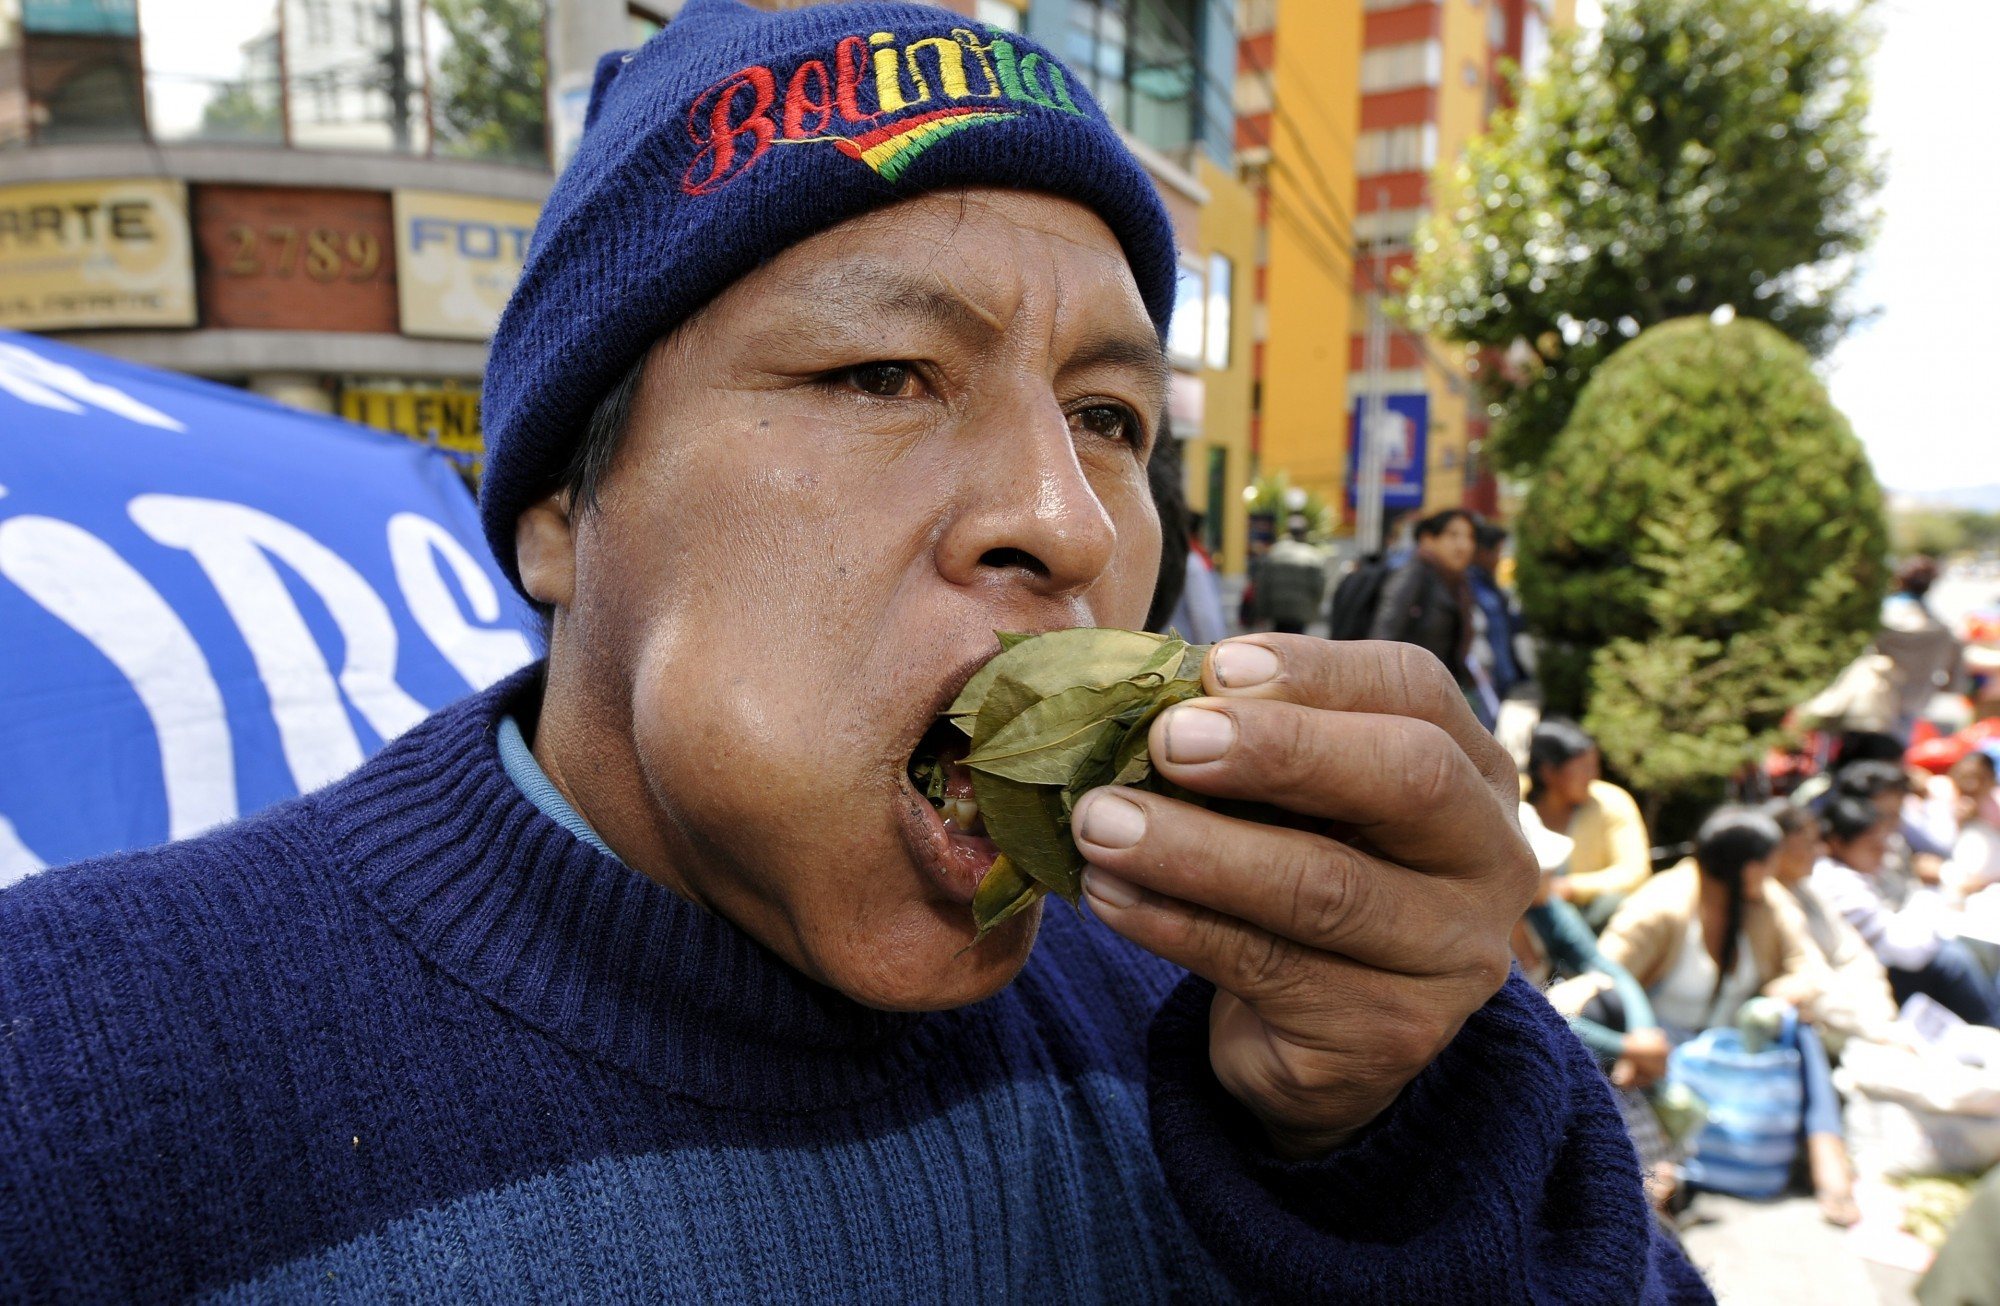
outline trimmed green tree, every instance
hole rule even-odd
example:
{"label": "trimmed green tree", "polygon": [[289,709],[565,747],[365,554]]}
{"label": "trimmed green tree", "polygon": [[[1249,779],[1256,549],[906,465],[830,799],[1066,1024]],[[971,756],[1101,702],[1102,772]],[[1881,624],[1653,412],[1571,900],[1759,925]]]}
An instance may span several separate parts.
{"label": "trimmed green tree", "polygon": [[1886,580],[1887,533],[1882,498],[1862,447],[1814,374],[1806,351],[1764,323],[1693,318],[1655,326],[1598,369],[1546,460],[1519,521],[1519,591],[1530,621],[1544,640],[1543,677],[1552,711],[1581,716],[1615,769],[1657,799],[1708,794],[1777,739],[1784,713],[1833,679],[1875,631]]}
{"label": "trimmed green tree", "polygon": [[1611,0],[1600,35],[1562,37],[1543,73],[1520,88],[1520,102],[1467,150],[1455,180],[1462,202],[1442,206],[1419,238],[1417,264],[1405,306],[1411,320],[1435,335],[1510,352],[1509,364],[1484,377],[1496,419],[1486,448],[1502,467],[1521,474],[1534,469],[1562,429],[1591,371],[1647,326],[1729,305],[1742,316],[1768,321],[1817,355],[1833,344],[1849,322],[1840,297],[1873,224],[1871,197],[1881,182],[1864,130],[1869,29],[1854,9],[1801,0]]}

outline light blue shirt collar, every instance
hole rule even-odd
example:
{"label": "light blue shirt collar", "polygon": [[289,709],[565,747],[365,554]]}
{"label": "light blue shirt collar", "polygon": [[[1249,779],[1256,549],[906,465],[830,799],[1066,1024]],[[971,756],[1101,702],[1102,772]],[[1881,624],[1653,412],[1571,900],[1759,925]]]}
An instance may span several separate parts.
{"label": "light blue shirt collar", "polygon": [[577,838],[605,855],[622,862],[597,833],[576,811],[545,773],[533,755],[516,718],[510,714],[500,718],[497,732],[500,757],[505,772],[531,803],[545,815]]}

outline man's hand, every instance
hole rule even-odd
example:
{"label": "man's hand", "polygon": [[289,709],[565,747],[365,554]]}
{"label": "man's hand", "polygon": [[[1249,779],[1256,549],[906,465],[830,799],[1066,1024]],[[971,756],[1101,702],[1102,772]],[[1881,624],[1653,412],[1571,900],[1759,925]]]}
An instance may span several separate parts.
{"label": "man's hand", "polygon": [[1918,881],[1927,886],[1939,886],[1942,880],[1943,859],[1934,854],[1926,853],[1917,853],[1912,855],[1910,862],[1912,872]]}
{"label": "man's hand", "polygon": [[1268,804],[1303,819],[1304,830],[1241,819],[1125,788],[1095,790],[1076,807],[1077,844],[1091,863],[1084,881],[1098,919],[1132,941],[1213,981],[1219,990],[1210,1014],[1210,1060],[1220,1082],[1258,1118],[1282,1155],[1321,1156],[1373,1120],[1442,1049],[1508,976],[1510,931],[1537,887],[1538,867],[1514,818],[1519,782],[1510,758],[1477,723],[1454,682],[1434,656],[1413,646],[1271,634],[1218,644],[1203,671],[1209,697],[1174,707],[1156,722],[1149,742],[1155,765],[1168,780],[1210,796]]}
{"label": "man's hand", "polygon": [[1657,1028],[1630,1031],[1623,1038],[1620,1057],[1612,1068],[1611,1082],[1619,1088],[1644,1089],[1666,1077],[1670,1044],[1663,1031]]}

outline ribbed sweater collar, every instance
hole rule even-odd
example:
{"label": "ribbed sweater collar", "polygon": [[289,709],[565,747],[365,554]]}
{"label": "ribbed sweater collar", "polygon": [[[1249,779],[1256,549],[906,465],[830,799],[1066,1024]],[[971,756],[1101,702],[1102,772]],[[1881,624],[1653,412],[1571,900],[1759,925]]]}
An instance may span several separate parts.
{"label": "ribbed sweater collar", "polygon": [[353,867],[362,893],[409,943],[442,970],[571,1048],[660,1088],[716,1105],[799,1112],[865,1100],[887,1090],[919,1067],[954,1017],[948,1013],[922,1017],[868,1009],[800,975],[727,921],[585,844],[535,807],[502,768],[495,732],[508,711],[532,711],[539,694],[540,665],[434,714],[314,801],[343,861]]}

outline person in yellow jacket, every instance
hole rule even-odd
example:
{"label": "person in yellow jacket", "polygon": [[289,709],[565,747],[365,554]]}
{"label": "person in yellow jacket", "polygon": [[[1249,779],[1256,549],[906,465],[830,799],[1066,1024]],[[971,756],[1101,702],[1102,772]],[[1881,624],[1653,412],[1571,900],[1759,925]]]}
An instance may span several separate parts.
{"label": "person in yellow jacket", "polygon": [[1574,904],[1594,930],[1600,930],[1626,897],[1643,885],[1651,874],[1650,842],[1643,817],[1630,793],[1602,778],[1599,750],[1591,736],[1571,721],[1551,717],[1536,725],[1530,744],[1523,798],[1534,807],[1544,826],[1575,841],[1568,872],[1555,884],[1556,895]]}

